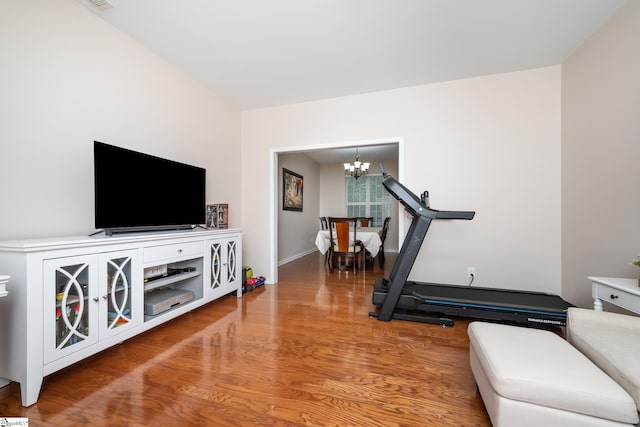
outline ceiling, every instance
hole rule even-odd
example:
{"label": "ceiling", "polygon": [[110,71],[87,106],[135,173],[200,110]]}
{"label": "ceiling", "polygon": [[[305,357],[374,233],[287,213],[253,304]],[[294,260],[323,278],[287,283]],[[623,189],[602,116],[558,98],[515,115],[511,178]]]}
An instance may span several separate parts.
{"label": "ceiling", "polygon": [[[560,64],[625,4],[628,0],[108,0],[113,7],[100,11],[90,0],[77,0],[102,18],[180,68],[241,109],[253,109],[364,93]],[[92,0],[104,4],[107,0]]]}
{"label": "ceiling", "polygon": [[[77,0],[99,16],[210,88],[240,109],[254,109],[337,97],[560,64],[625,4],[628,0]],[[359,147],[362,161],[370,162],[377,171],[379,160],[398,159],[398,144]],[[318,163],[340,163],[354,160],[355,148],[337,148],[305,152]],[[109,8],[99,8],[93,3],[101,3]]]}
{"label": "ceiling", "polygon": [[[379,171],[379,163],[385,160],[398,160],[398,143],[385,144],[370,146],[362,146],[358,147],[358,153],[362,162],[369,162],[371,165],[371,170]],[[319,164],[340,163],[351,163],[355,160],[356,148],[352,147],[349,148],[342,148],[324,149],[304,152]]]}

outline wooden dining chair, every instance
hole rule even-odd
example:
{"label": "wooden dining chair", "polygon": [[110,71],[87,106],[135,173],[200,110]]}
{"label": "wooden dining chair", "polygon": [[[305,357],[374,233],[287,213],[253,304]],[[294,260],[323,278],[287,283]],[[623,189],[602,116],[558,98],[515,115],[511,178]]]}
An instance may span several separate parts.
{"label": "wooden dining chair", "polygon": [[360,217],[359,219],[358,217],[359,225],[362,227],[372,227],[373,225],[374,218],[372,217]]}
{"label": "wooden dining chair", "polygon": [[[329,265],[330,271],[332,274],[337,262],[338,268],[343,259],[346,267],[348,260],[351,260],[354,273],[357,267],[362,268],[364,263],[364,245],[356,239],[357,218],[333,217],[328,217],[330,240],[330,248]],[[350,242],[349,234],[353,229],[353,238]]]}
{"label": "wooden dining chair", "polygon": [[[320,217],[319,217],[321,228],[321,230],[328,230],[328,221],[326,216],[322,216]],[[325,254],[324,264],[328,264],[330,255],[330,250],[328,250]]]}
{"label": "wooden dining chair", "polygon": [[[359,217],[358,219],[360,227],[373,227],[374,225],[374,217]],[[365,267],[369,268],[368,267],[369,265],[373,266],[373,259],[369,251],[365,249],[364,260]]]}
{"label": "wooden dining chair", "polygon": [[384,220],[382,229],[380,234],[381,242],[380,248],[378,253],[377,256],[380,268],[384,267],[385,260],[384,249],[384,244],[388,231],[389,223],[391,219],[390,217],[386,217]]}

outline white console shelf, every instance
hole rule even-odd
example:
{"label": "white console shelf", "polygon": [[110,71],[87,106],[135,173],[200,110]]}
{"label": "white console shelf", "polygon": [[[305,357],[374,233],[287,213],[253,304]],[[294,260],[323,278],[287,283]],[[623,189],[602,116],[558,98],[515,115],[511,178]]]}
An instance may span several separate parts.
{"label": "white console shelf", "polygon": [[[23,406],[30,406],[37,401],[44,377],[94,354],[230,293],[242,297],[242,232],[238,229],[196,230],[175,232],[123,234],[111,237],[82,237],[0,242],[0,271],[11,276],[11,290],[0,302],[0,387],[12,381],[20,383]],[[159,290],[168,288],[193,293],[192,299],[171,305],[164,302],[161,312],[145,313],[145,300]],[[185,272],[154,280],[144,281],[144,269],[155,270],[159,265]]]}

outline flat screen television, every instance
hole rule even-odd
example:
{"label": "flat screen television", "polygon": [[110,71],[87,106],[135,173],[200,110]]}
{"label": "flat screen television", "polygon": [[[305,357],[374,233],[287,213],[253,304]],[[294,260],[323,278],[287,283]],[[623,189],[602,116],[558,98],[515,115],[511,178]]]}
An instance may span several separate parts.
{"label": "flat screen television", "polygon": [[99,142],[94,140],[95,227],[102,230],[108,235],[122,232],[184,229],[205,223],[206,212],[205,191],[206,170],[202,168]]}

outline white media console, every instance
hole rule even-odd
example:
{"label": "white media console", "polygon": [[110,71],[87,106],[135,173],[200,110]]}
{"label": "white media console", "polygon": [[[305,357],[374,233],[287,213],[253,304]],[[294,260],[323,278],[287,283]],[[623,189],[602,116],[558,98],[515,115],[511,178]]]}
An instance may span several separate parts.
{"label": "white media console", "polygon": [[196,230],[177,232],[124,234],[111,237],[84,237],[0,242],[0,271],[11,276],[12,288],[6,297],[0,299],[0,387],[14,381],[20,383],[23,406],[30,406],[37,401],[44,377],[107,348],[232,292],[242,297],[242,232],[238,229],[221,230]]}

